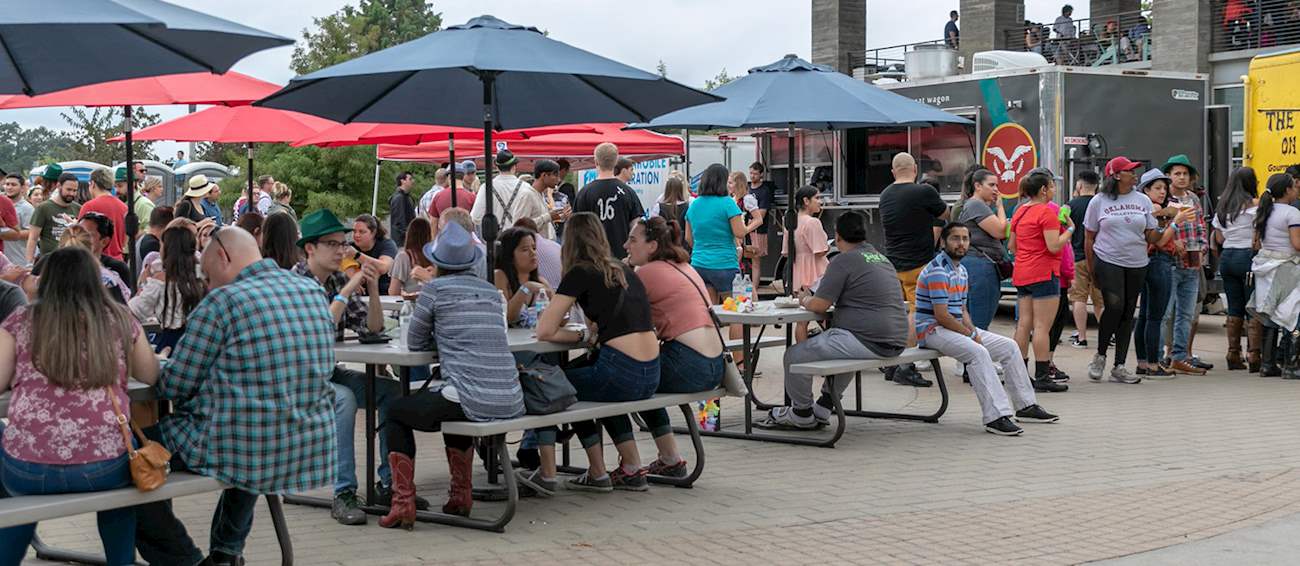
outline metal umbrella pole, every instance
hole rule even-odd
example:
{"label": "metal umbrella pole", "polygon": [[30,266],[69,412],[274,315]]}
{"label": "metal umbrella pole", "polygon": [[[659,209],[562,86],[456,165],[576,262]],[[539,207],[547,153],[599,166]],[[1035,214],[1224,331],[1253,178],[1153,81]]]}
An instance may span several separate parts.
{"label": "metal umbrella pole", "polygon": [[[451,208],[457,207],[456,172],[455,164],[454,133],[448,133],[448,170],[449,188],[451,192],[450,196]],[[435,232],[437,231],[435,226]]]}
{"label": "metal umbrella pole", "polygon": [[133,106],[127,105],[124,109],[125,133],[125,149],[127,185],[126,201],[128,205],[124,223],[125,232],[128,238],[128,252],[132,277],[128,284],[135,291],[140,259],[135,252],[135,237],[137,233],[139,219],[136,215],[134,203],[135,195],[135,185],[133,161]]}
{"label": "metal umbrella pole", "polygon": [[792,297],[794,293],[793,274],[793,267],[796,253],[795,238],[795,231],[797,224],[796,200],[795,195],[797,191],[796,182],[794,143],[795,137],[795,130],[794,123],[789,123],[787,131],[788,174],[787,197],[788,202],[785,227],[787,248],[787,258],[784,275],[787,294]]}
{"label": "metal umbrella pole", "polygon": [[[252,142],[246,144],[247,165],[248,169],[247,178],[247,211],[256,211],[253,193],[254,183],[254,151]],[[237,215],[239,211],[237,209],[234,214]]]}
{"label": "metal umbrella pole", "polygon": [[377,157],[375,167],[375,172],[372,191],[372,207],[371,214],[372,216],[377,214],[377,202],[379,185],[379,181],[381,169],[381,162]]}
{"label": "metal umbrella pole", "polygon": [[494,116],[493,111],[493,87],[495,72],[485,72],[480,75],[483,86],[484,120],[484,148],[485,182],[483,196],[486,200],[485,214],[482,221],[482,233],[486,246],[486,275],[489,281],[492,281],[494,266],[494,245],[498,230],[497,220],[493,211],[494,198],[492,160],[492,136]]}

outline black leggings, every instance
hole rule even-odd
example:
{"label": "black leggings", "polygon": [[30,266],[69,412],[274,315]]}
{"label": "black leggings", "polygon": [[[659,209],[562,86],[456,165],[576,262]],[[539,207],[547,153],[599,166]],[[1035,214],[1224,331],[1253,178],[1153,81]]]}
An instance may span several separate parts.
{"label": "black leggings", "polygon": [[1105,356],[1111,338],[1115,336],[1116,346],[1116,353],[1113,364],[1116,368],[1124,364],[1132,337],[1134,316],[1139,295],[1145,283],[1146,267],[1136,268],[1125,268],[1096,259],[1094,276],[1103,298],[1104,310],[1100,321],[1097,353]]}
{"label": "black leggings", "polygon": [[[384,425],[389,451],[415,457],[416,449],[413,431],[438,432],[443,422],[464,421],[468,420],[462,409],[461,405],[444,398],[441,392],[422,391],[398,399],[393,402],[387,412],[388,418]],[[444,442],[447,447],[459,450],[466,450],[472,447],[472,437],[453,435],[444,435]]]}
{"label": "black leggings", "polygon": [[1058,302],[1058,310],[1056,318],[1049,332],[1049,347],[1051,352],[1055,352],[1060,341],[1061,336],[1067,322],[1072,320],[1071,302],[1068,296],[1068,287],[1061,289],[1060,299]]}

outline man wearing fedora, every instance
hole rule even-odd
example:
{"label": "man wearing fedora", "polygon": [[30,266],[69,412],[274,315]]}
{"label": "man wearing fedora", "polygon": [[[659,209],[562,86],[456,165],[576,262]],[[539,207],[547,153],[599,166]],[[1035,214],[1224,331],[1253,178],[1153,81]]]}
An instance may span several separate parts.
{"label": "man wearing fedora", "polygon": [[186,181],[188,189],[184,194],[183,200],[175,205],[174,212],[174,218],[186,218],[198,223],[207,217],[204,211],[204,201],[213,188],[215,184],[209,181],[205,175],[199,174],[191,177]]}
{"label": "man wearing fedora", "polygon": [[[347,233],[353,230],[344,225],[331,210],[321,209],[306,215],[300,224],[301,236],[296,245],[304,250],[305,259],[292,269],[294,273],[314,280],[319,284],[335,323],[335,340],[342,340],[345,328],[361,334],[376,334],[384,331],[381,291],[378,282],[380,274],[374,263],[367,262],[350,277],[341,271]],[[354,436],[358,399],[364,399],[367,378],[363,373],[336,365],[331,380],[335,393],[335,415],[338,457],[338,465],[331,516],[342,525],[365,525],[367,518],[357,494],[357,484]],[[392,379],[378,379],[375,383],[379,422],[386,420],[390,404],[401,395],[400,385]],[[390,495],[391,477],[387,461],[378,470],[380,478],[378,489],[381,501],[367,502],[385,506]],[[388,452],[386,439],[381,435],[379,450],[382,459]]]}
{"label": "man wearing fedora", "polygon": [[[490,283],[472,272],[486,254],[459,223],[450,223],[436,241],[424,245],[423,252],[436,268],[436,276],[423,287],[407,332],[411,351],[438,351],[443,385],[397,400],[390,409],[383,432],[392,451],[387,455],[394,479],[391,512],[380,521],[380,526],[411,528],[417,507],[413,478],[415,450],[413,430],[438,431],[444,421],[485,421],[514,418],[524,414],[523,398],[513,355],[509,348],[501,293]],[[473,438],[444,434],[445,451],[451,478],[443,513],[469,516],[472,505]]]}

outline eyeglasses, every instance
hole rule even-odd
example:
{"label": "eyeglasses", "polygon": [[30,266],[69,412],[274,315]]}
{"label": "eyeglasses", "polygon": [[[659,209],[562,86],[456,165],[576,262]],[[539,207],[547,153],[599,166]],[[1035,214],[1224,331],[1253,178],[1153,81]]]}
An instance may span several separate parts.
{"label": "eyeglasses", "polygon": [[216,243],[220,247],[222,251],[229,259],[230,255],[220,238],[219,235],[226,227],[218,227],[211,231],[209,235],[211,242]]}
{"label": "eyeglasses", "polygon": [[314,243],[318,246],[322,246],[332,250],[336,250],[342,247],[347,245],[347,241],[335,240],[318,240]]}

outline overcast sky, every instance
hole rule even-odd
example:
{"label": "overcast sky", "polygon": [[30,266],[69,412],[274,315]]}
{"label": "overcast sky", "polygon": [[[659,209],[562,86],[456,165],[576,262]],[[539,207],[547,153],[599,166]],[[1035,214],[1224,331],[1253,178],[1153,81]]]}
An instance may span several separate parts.
{"label": "overcast sky", "polygon": [[[508,22],[535,26],[550,32],[550,37],[648,71],[654,71],[659,60],[664,61],[671,79],[698,87],[724,68],[733,76],[743,74],[748,68],[772,62],[791,52],[809,60],[811,53],[811,0],[657,0],[653,2],[626,0],[476,0],[433,3],[443,16],[444,25],[455,25],[481,14],[491,14]],[[312,18],[325,16],[356,0],[169,0],[174,3],[298,40],[304,29],[312,26]],[[867,47],[877,47],[939,39],[949,11],[958,7],[959,0],[911,0],[903,7],[894,1],[867,0]],[[288,65],[293,47],[283,47],[255,54],[238,63],[233,69],[282,85],[294,76]],[[26,126],[66,127],[57,109],[0,111],[0,121],[17,121]],[[1056,1],[1026,0],[1028,19],[1050,22],[1060,11]],[[184,107],[156,107],[165,120],[185,113]],[[159,156],[173,155],[182,144],[158,143]],[[1087,2],[1078,2],[1075,18],[1087,17]]]}

